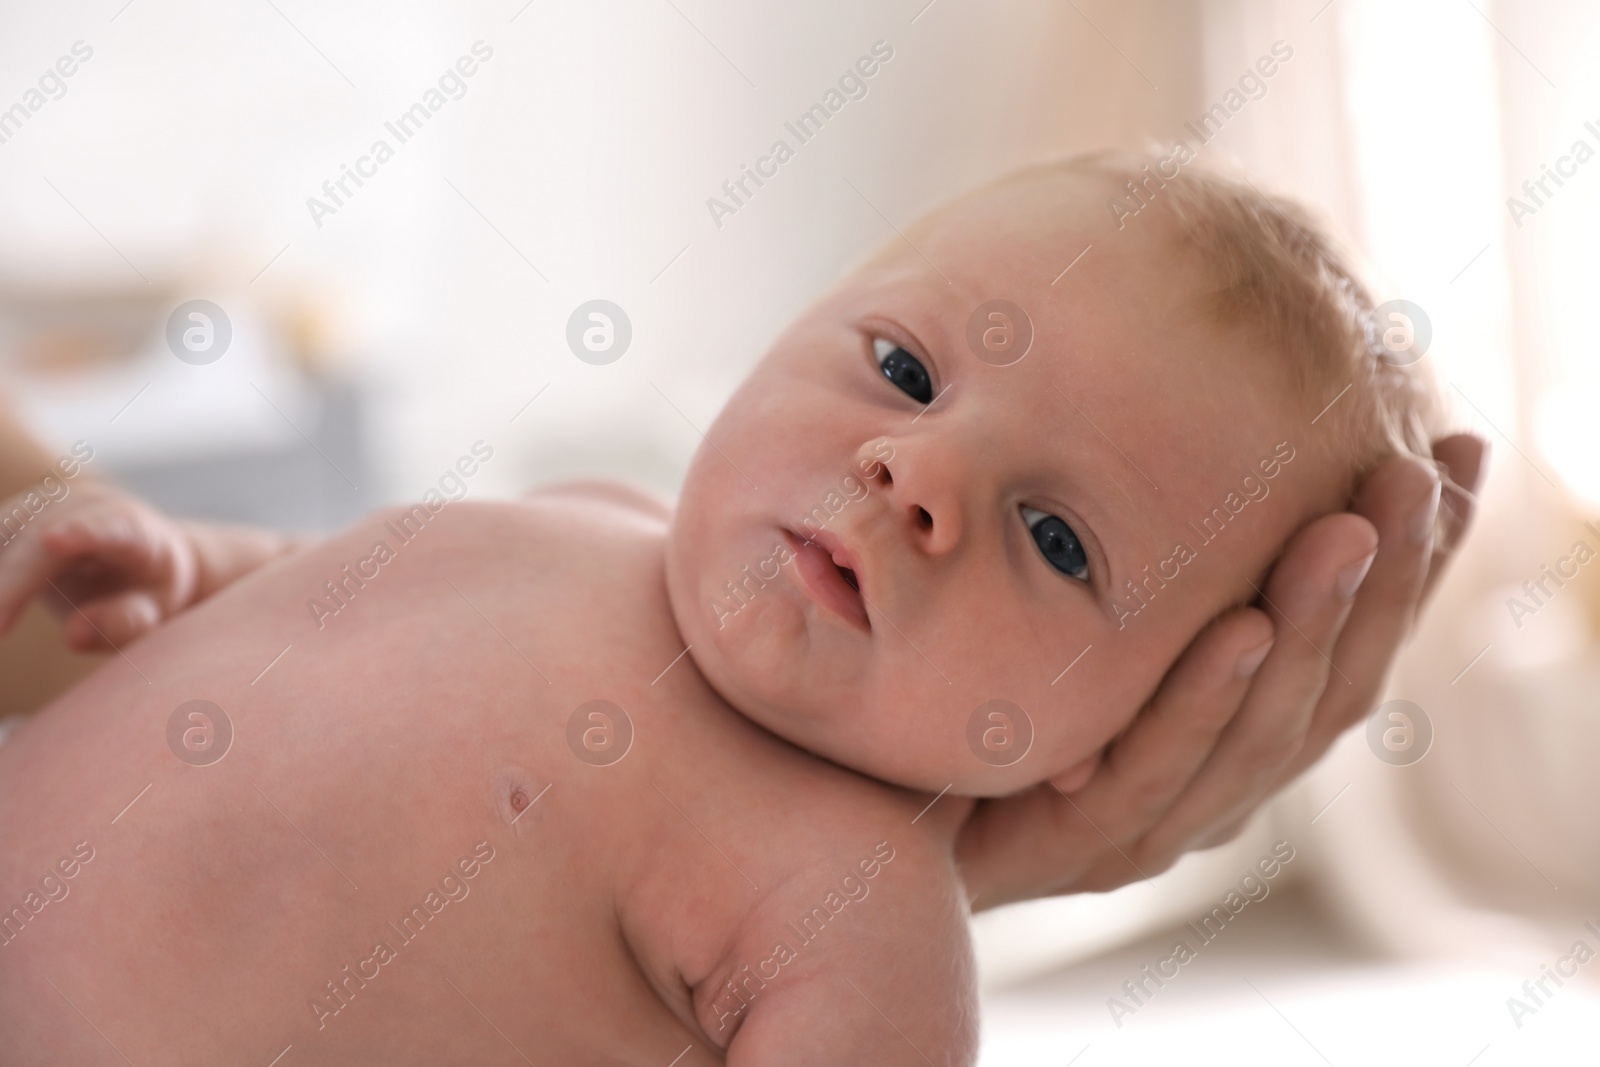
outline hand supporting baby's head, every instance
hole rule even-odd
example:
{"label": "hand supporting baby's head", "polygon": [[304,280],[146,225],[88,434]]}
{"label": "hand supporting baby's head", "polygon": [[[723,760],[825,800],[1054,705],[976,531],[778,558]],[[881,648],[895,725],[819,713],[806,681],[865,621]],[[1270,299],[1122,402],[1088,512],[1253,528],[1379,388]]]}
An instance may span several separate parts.
{"label": "hand supporting baby's head", "polygon": [[1255,601],[1270,565],[1292,533],[1317,516],[1344,509],[1358,475],[1397,450],[1427,458],[1439,417],[1432,387],[1417,369],[1380,360],[1364,329],[1374,302],[1343,255],[1305,213],[1239,182],[1150,157],[1085,157],[1015,173],[930,214],[805,312],[778,340],[717,418],[685,481],[668,548],[668,583],[675,615],[701,671],[729,702],[769,730],[814,753],[898,785],[976,795],[1004,794],[1049,779],[1071,789],[1136,714],[1194,635],[1228,606]]}

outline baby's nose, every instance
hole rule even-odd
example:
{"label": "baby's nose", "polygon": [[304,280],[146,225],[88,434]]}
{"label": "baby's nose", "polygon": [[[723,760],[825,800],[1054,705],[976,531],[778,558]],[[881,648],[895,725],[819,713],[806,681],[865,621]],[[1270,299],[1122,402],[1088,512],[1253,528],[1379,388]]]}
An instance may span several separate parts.
{"label": "baby's nose", "polygon": [[945,456],[926,442],[890,438],[878,440],[876,452],[866,448],[858,458],[858,465],[872,488],[886,494],[890,507],[909,539],[922,551],[936,555],[951,551],[961,538],[963,521],[960,489],[966,466],[953,457]]}

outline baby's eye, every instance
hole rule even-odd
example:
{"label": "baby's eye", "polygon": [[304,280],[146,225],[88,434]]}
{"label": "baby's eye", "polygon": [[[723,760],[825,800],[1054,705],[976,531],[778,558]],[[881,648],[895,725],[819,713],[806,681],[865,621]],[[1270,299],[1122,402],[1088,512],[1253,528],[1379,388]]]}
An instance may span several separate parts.
{"label": "baby's eye", "polygon": [[907,350],[884,338],[874,338],[874,351],[883,374],[896,386],[921,404],[929,404],[933,398],[931,377],[921,362]]}
{"label": "baby's eye", "polygon": [[1080,540],[1070,526],[1057,516],[1024,506],[1020,510],[1035,542],[1049,564],[1063,575],[1088,582],[1088,562],[1086,553]]}

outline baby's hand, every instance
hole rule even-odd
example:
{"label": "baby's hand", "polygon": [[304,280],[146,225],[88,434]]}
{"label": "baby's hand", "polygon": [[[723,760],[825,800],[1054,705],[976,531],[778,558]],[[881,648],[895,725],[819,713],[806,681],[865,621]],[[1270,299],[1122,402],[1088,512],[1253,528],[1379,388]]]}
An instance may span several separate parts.
{"label": "baby's hand", "polygon": [[[78,483],[62,500],[48,500],[36,514],[23,505],[31,490],[0,504],[0,636],[8,631],[33,597],[38,596],[63,620],[63,638],[70,647],[83,651],[117,648],[198,599],[200,568],[197,549],[188,529],[127,494],[102,483]],[[18,530],[15,519],[28,516]]]}
{"label": "baby's hand", "polygon": [[[63,619],[63,638],[70,647],[81,651],[110,650],[138,637],[162,620],[207,597],[297,545],[276,532],[178,521],[167,517],[136,498],[109,485],[91,482],[74,485],[68,496],[50,499],[31,489],[0,504],[0,637],[9,631],[30,601],[37,595]],[[32,492],[34,509],[23,505]]]}

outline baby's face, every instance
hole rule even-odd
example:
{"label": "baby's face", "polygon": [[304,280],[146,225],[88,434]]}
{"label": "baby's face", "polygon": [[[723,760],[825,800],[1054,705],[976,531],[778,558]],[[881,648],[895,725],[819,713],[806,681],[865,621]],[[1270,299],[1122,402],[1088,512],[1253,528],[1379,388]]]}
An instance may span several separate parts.
{"label": "baby's face", "polygon": [[[1209,325],[1199,311],[1200,274],[1167,244],[1160,217],[1135,217],[1122,232],[1101,221],[1105,191],[1086,184],[1070,217],[1038,187],[1011,187],[956,208],[820,300],[789,328],[728,403],[693,461],[676,511],[667,560],[672,607],[695,661],[722,696],[758,723],[803,748],[877,778],[920,789],[987,796],[1080,775],[1132,719],[1189,641],[1224,607],[1249,600],[1287,537],[1312,517],[1342,505],[1350,474],[1324,455],[1311,406],[1250,334]],[[1032,320],[1032,345],[1017,363],[978,358],[968,341],[970,316],[989,300],[1011,301]],[[1062,277],[1059,272],[1090,243],[1094,246]]]}

